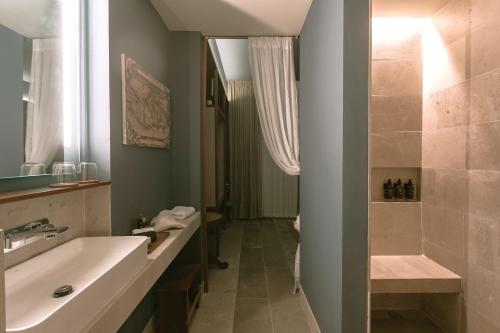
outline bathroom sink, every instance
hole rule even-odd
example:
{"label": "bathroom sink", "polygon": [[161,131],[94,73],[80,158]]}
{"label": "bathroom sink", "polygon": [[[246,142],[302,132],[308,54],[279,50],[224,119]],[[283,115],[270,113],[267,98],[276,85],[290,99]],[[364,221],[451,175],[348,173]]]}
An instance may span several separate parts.
{"label": "bathroom sink", "polygon": [[[24,262],[5,271],[6,299],[6,322],[7,332],[35,332],[68,333],[81,331],[127,283],[137,273],[144,267],[147,261],[147,237],[88,237],[75,239]],[[57,298],[53,294],[62,286],[71,286],[61,290]]]}

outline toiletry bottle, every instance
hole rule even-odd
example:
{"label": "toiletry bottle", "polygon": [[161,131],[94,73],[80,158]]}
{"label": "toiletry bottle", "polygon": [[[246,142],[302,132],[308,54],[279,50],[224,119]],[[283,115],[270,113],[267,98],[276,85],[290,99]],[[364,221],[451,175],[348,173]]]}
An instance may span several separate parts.
{"label": "toiletry bottle", "polygon": [[413,200],[414,198],[414,187],[411,179],[404,185],[404,189],[405,199],[409,200]]}
{"label": "toiletry bottle", "polygon": [[403,186],[401,179],[397,179],[399,180],[394,184],[394,197],[397,199],[403,199],[404,195],[404,191]]}
{"label": "toiletry bottle", "polygon": [[139,215],[136,221],[136,228],[139,229],[143,228],[147,226],[147,219],[143,214],[139,214]]}
{"label": "toiletry bottle", "polygon": [[390,179],[383,185],[384,191],[384,199],[393,199],[394,195],[394,187],[391,181],[391,179]]}

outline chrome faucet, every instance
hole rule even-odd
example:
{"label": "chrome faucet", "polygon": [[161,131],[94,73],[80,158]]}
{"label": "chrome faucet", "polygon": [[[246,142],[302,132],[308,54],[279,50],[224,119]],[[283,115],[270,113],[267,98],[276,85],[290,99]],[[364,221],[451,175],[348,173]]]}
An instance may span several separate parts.
{"label": "chrome faucet", "polygon": [[12,249],[12,243],[22,240],[26,240],[32,237],[40,237],[43,239],[49,239],[54,237],[59,234],[64,232],[70,228],[68,226],[56,227],[52,224],[50,224],[48,219],[44,218],[19,227],[8,230],[5,233],[5,249]]}

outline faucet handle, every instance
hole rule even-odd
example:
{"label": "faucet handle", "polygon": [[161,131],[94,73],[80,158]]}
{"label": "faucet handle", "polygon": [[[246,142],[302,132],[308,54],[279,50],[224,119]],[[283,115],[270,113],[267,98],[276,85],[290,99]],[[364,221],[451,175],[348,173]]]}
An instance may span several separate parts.
{"label": "faucet handle", "polygon": [[37,229],[41,227],[42,225],[42,223],[37,221],[35,222],[33,222],[26,225],[23,229],[26,231]]}
{"label": "faucet handle", "polygon": [[49,221],[47,218],[43,218],[43,219],[38,220],[25,225],[23,229],[26,231],[34,230],[43,228],[45,226],[50,226],[54,227],[50,224],[49,225]]}

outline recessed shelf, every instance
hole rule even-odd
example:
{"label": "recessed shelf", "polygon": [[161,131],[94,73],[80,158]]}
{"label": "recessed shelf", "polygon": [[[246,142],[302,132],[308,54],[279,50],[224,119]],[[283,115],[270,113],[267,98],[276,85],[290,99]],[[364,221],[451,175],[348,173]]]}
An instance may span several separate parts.
{"label": "recessed shelf", "polygon": [[[421,174],[421,168],[417,167],[375,167],[371,169],[371,180],[370,178],[371,190],[370,197],[372,202],[420,202]],[[384,194],[383,185],[389,178],[394,182],[400,178],[404,184],[411,178],[414,188],[415,200],[396,199],[390,200],[384,199]]]}

